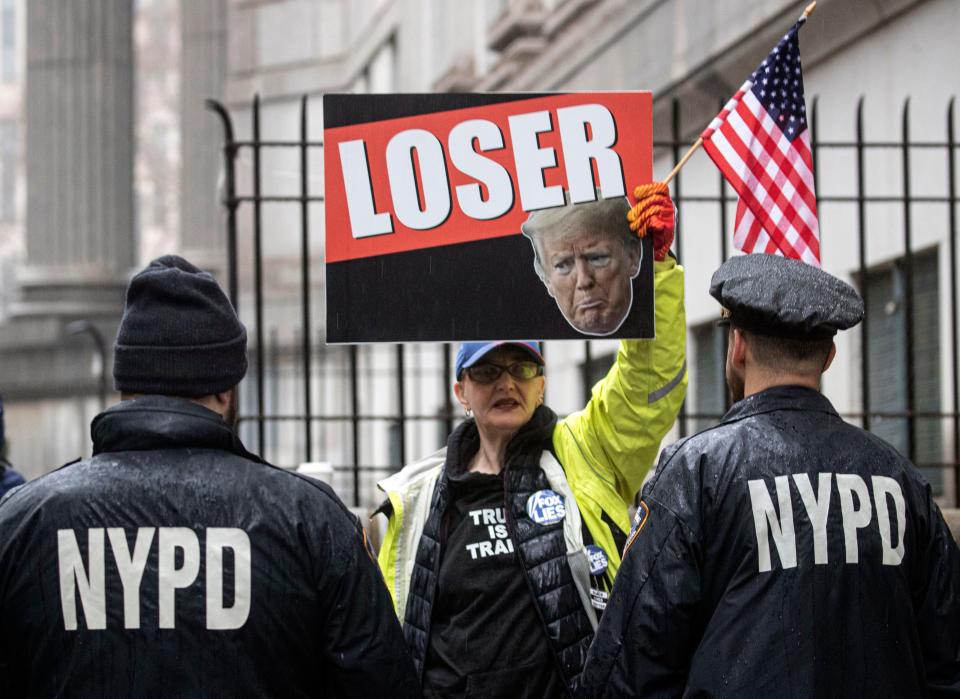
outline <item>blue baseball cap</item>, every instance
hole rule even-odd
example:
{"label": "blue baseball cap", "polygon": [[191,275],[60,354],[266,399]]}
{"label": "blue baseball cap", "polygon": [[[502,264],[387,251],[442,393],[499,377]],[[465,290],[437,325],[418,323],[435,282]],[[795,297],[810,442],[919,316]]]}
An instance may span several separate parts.
{"label": "blue baseball cap", "polygon": [[540,343],[536,341],[497,341],[495,342],[468,342],[460,344],[455,363],[455,376],[459,380],[463,370],[472,366],[493,350],[499,347],[515,347],[528,353],[534,361],[541,365],[544,364]]}

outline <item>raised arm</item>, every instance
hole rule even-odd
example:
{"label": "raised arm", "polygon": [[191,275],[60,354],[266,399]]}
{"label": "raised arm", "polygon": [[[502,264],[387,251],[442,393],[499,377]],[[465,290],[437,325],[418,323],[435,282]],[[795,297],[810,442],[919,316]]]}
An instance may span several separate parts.
{"label": "raised arm", "polygon": [[584,409],[565,418],[555,434],[554,445],[562,464],[583,458],[594,470],[592,476],[605,480],[626,503],[633,498],[655,458],[662,440],[675,421],[686,392],[687,378],[685,345],[686,329],[683,296],[683,270],[672,257],[654,264],[654,276],[656,339],[621,341],[616,361],[605,378],[594,386],[591,399]]}

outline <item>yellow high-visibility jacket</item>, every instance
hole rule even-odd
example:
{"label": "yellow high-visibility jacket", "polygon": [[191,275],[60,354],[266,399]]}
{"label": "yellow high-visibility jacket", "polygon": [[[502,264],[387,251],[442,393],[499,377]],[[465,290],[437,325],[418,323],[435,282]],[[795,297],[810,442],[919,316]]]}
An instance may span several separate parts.
{"label": "yellow high-visibility jacket", "polygon": [[[617,358],[606,377],[596,384],[585,408],[558,421],[553,432],[553,448],[561,469],[546,470],[552,489],[565,496],[568,520],[581,521],[608,558],[607,572],[612,579],[619,567],[621,552],[614,539],[623,540],[630,530],[629,506],[657,455],[662,440],[675,421],[685,394],[687,383],[683,269],[670,257],[654,264],[656,339],[621,341]],[[392,504],[387,531],[379,555],[379,563],[399,616],[402,621],[416,554],[435,488],[445,460],[445,447],[378,483]],[[568,551],[578,546],[579,533],[567,538]],[[616,537],[608,523],[612,522],[620,531]]]}

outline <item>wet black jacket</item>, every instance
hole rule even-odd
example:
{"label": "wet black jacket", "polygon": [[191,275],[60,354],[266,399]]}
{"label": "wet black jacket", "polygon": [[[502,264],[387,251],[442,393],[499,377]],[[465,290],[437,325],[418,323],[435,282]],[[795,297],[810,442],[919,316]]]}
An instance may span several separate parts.
{"label": "wet black jacket", "polygon": [[10,495],[0,507],[0,697],[226,697],[417,696],[416,680],[385,585],[364,544],[361,526],[327,486],[270,466],[247,452],[218,415],[185,400],[146,397],[115,406],[93,421],[94,456],[37,479]]}
{"label": "wet black jacket", "polygon": [[779,387],[755,394],[733,406],[719,425],[666,450],[653,480],[645,487],[635,529],[583,674],[583,695],[599,697],[915,697],[960,695],[960,554],[931,495],[930,488],[913,466],[882,440],[843,422],[823,395],[802,387]]}

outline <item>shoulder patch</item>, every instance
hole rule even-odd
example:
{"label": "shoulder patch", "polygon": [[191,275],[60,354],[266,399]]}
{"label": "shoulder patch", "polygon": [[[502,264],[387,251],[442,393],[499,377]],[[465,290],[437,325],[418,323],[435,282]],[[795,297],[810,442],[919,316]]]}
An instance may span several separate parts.
{"label": "shoulder patch", "polygon": [[362,544],[364,549],[374,566],[378,566],[377,557],[369,540],[367,534],[366,529],[361,525],[360,530],[361,528]]}
{"label": "shoulder patch", "polygon": [[621,558],[625,558],[626,555],[636,538],[645,526],[649,518],[650,510],[647,504],[641,499],[634,517],[631,531],[623,551]]}

